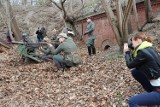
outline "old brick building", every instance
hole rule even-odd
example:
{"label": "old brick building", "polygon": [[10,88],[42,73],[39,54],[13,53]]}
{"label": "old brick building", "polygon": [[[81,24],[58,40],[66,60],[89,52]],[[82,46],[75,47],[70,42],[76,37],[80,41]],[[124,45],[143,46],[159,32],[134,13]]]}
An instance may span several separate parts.
{"label": "old brick building", "polygon": [[[95,42],[96,47],[100,49],[104,49],[107,46],[113,46],[117,43],[116,42],[115,36],[111,27],[108,20],[107,21],[107,17],[105,13],[106,12],[102,12],[95,14],[89,16],[92,16],[96,26],[95,34],[97,35],[97,38]],[[145,14],[145,10],[144,3],[140,1],[141,2],[137,2],[137,8],[139,20],[140,25],[142,26],[145,22],[146,21]],[[77,21],[77,28],[81,35],[83,34],[86,29],[87,24],[86,22],[86,18],[83,18]],[[160,14],[160,0],[155,1],[157,2],[152,1],[152,7],[154,14]],[[133,31],[137,30],[136,29],[135,23],[134,20],[134,16],[131,12],[131,26]],[[87,39],[87,36],[83,36],[83,39],[86,43]]]}

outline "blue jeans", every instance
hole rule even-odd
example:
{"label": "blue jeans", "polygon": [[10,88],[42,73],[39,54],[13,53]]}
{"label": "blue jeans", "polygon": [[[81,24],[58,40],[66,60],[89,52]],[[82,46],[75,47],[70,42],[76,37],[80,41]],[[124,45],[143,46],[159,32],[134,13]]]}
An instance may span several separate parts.
{"label": "blue jeans", "polygon": [[38,42],[41,42],[43,39],[42,35],[37,35]]}
{"label": "blue jeans", "polygon": [[153,92],[139,94],[134,96],[129,99],[128,104],[129,102],[129,107],[133,107],[146,106],[160,105],[160,92],[153,91]]}
{"label": "blue jeans", "polygon": [[138,71],[135,67],[131,72],[133,77],[141,84],[145,91],[146,90],[148,92],[152,92],[154,89],[152,85],[150,83],[146,76],[140,71]]}

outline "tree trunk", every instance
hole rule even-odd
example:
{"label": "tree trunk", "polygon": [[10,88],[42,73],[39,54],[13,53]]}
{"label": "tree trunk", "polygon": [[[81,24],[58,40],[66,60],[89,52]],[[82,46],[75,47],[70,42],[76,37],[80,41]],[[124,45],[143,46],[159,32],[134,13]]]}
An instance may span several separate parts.
{"label": "tree trunk", "polygon": [[131,17],[129,15],[128,24],[128,28],[127,26],[128,30],[128,34],[134,33],[133,32],[131,22]]}
{"label": "tree trunk", "polygon": [[63,20],[65,27],[66,29],[67,27],[70,28],[70,27],[67,26],[71,26],[73,31],[74,31],[75,34],[78,34],[78,30],[77,32],[74,22],[68,15],[67,11],[65,9],[64,4],[66,0],[60,0],[60,5],[58,5],[55,1],[49,0],[53,3],[54,3],[57,8],[60,9],[60,10],[62,14]]}
{"label": "tree trunk", "polygon": [[[33,0],[31,0],[31,7],[33,4]],[[43,1],[44,1],[45,0],[43,0]]]}
{"label": "tree trunk", "polygon": [[134,18],[138,32],[140,30],[140,26],[139,22],[137,9],[136,5],[136,1],[134,0],[133,1],[133,8]]}
{"label": "tree trunk", "polygon": [[22,5],[27,5],[27,0],[22,0]]}
{"label": "tree trunk", "polygon": [[0,7],[2,7],[2,1],[0,0]]}
{"label": "tree trunk", "polygon": [[122,26],[123,36],[123,40],[124,44],[126,42],[128,42],[128,22],[129,16],[131,12],[133,1],[134,0],[129,0],[127,6],[126,10],[123,21]]}
{"label": "tree trunk", "polygon": [[144,0],[145,5],[145,9],[146,17],[148,23],[151,23],[153,18],[153,14],[150,0]]}
{"label": "tree trunk", "polygon": [[123,34],[122,29],[122,25],[123,13],[121,5],[120,0],[116,0],[116,12],[118,24],[119,31],[122,36]]}
{"label": "tree trunk", "polygon": [[[9,27],[10,32],[10,34],[12,29],[12,32],[14,32],[15,38],[15,40],[21,40],[20,32],[15,18],[13,15],[12,8],[8,0],[6,0],[6,8],[7,12],[6,10],[8,17],[8,24],[10,28],[11,26],[11,30]],[[14,37],[10,38],[13,39],[13,38]]]}
{"label": "tree trunk", "polygon": [[6,11],[7,21],[9,33],[11,40],[14,41],[14,39],[12,35],[11,26],[10,18],[11,20],[10,15],[9,2],[8,0],[5,1]]}
{"label": "tree trunk", "polygon": [[105,0],[100,0],[103,7],[105,11],[109,21],[114,33],[115,33],[116,38],[117,42],[120,47],[120,49],[123,43],[121,42],[122,40],[121,41],[121,36],[118,28],[117,27],[116,21],[117,23],[116,17],[115,17],[113,12],[111,8],[106,2]]}

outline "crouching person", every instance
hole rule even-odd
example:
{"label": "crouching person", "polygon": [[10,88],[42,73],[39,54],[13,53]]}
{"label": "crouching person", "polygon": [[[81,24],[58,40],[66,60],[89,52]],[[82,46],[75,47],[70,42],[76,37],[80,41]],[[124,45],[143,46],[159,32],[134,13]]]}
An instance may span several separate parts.
{"label": "crouching person", "polygon": [[133,46],[134,50],[132,54],[134,57],[134,59],[132,59],[130,53],[131,53],[128,47],[128,44],[124,44],[124,48],[125,56],[127,67],[131,69],[131,68],[135,68],[136,69],[140,72],[145,75],[148,80],[153,87],[154,89],[153,91],[149,92],[142,93],[131,97],[128,102],[129,102],[129,107],[133,107],[148,106],[160,105],[160,57],[157,52],[156,52],[152,46],[151,39],[151,38],[146,36],[146,35],[142,33],[138,33],[134,35],[135,36],[131,38],[132,48]]}
{"label": "crouching person", "polygon": [[[42,42],[43,42],[43,45],[40,46],[39,49],[42,53],[41,56],[42,60],[45,61],[52,61],[52,55],[51,48],[47,47],[50,46],[50,47],[54,46],[51,44],[51,40],[47,37],[45,37]],[[45,45],[45,43],[46,43],[46,44]]]}
{"label": "crouching person", "polygon": [[49,48],[52,48],[53,60],[57,68],[57,70],[64,70],[64,68],[69,67],[76,66],[81,63],[81,59],[77,52],[78,47],[76,45],[72,38],[68,37],[67,36],[65,33],[60,33],[57,38],[58,38],[58,40],[60,43],[58,47],[56,49],[52,46]]}

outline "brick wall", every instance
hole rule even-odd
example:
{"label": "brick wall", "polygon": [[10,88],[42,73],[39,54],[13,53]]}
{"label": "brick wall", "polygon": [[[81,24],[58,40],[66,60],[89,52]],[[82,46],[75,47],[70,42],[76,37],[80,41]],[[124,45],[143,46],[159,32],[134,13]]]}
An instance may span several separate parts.
{"label": "brick wall", "polygon": [[[112,29],[110,25],[108,19],[107,21],[107,17],[105,13],[100,14],[95,16],[93,16],[93,22],[95,23],[96,27],[94,34],[95,33],[96,35],[96,37],[95,44],[97,48],[105,49],[103,48],[107,45],[112,46],[116,45],[116,39]],[[145,15],[144,5],[143,3],[139,3],[137,6],[139,22],[141,26],[142,25],[144,24],[146,20]],[[82,20],[77,23],[77,28],[81,35],[86,30],[87,24],[86,20]],[[152,8],[154,13],[158,14],[159,11],[160,13],[160,0],[156,4],[154,3],[152,4]],[[134,16],[135,15],[131,14],[131,25],[134,32],[136,29],[135,23],[134,20]],[[87,36],[83,36],[83,39],[86,43],[87,39]]]}

